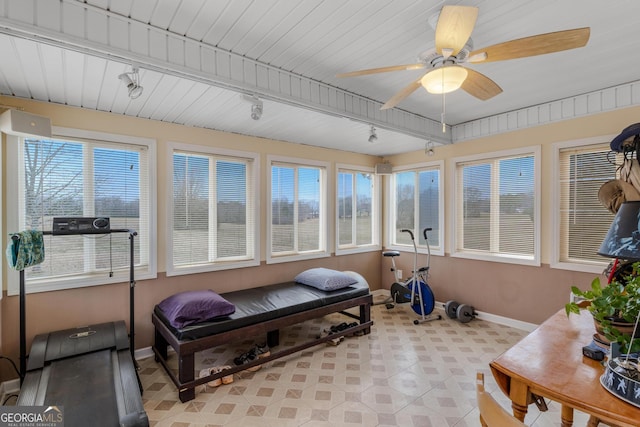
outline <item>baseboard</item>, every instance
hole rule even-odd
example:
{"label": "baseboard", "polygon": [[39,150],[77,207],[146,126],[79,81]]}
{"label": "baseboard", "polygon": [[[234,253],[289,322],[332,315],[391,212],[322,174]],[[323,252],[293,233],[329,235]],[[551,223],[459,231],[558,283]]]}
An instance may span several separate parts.
{"label": "baseboard", "polygon": [[[20,381],[18,378],[0,383],[0,402],[4,405],[5,400],[10,396],[19,394],[20,389]],[[15,404],[15,397],[12,403]]]}
{"label": "baseboard", "polygon": [[154,352],[153,351],[151,346],[135,350],[134,355],[134,356],[136,360],[140,360],[148,358],[154,356]]}
{"label": "baseboard", "polygon": [[479,311],[475,311],[477,312],[477,318],[483,320],[498,324],[500,324],[518,329],[529,332],[531,332],[536,329],[539,325],[505,317]]}
{"label": "baseboard", "polygon": [[[525,331],[530,332],[537,328],[538,325],[506,317],[484,312],[476,310],[473,311],[476,313],[476,318],[486,321],[511,327],[517,329]],[[445,308],[445,303],[436,301],[436,306],[444,310]]]}
{"label": "baseboard", "polygon": [[[537,328],[537,324],[525,322],[510,318],[476,310],[476,317],[479,319],[511,327],[525,331],[530,332]],[[381,298],[389,296],[389,290],[383,289],[379,289],[371,292],[374,298]],[[444,310],[445,303],[437,301],[435,303],[436,308]]]}

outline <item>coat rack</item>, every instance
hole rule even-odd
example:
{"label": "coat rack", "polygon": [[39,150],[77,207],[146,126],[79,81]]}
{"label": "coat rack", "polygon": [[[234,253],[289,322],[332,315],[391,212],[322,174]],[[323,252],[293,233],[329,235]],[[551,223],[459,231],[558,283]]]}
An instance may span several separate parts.
{"label": "coat rack", "polygon": [[[100,229],[93,227],[89,228],[77,227],[56,227],[56,218],[54,218],[54,231],[42,231],[43,235],[71,235],[94,234],[128,233],[130,242],[129,288],[129,303],[130,307],[129,314],[129,344],[131,356],[135,365],[135,289],[134,266],[134,239],[137,234],[136,231],[128,229],[109,229],[109,218],[64,218],[65,221],[71,220],[80,221],[89,219],[93,225],[98,220],[106,220],[106,225]],[[19,271],[20,277],[20,284],[19,293],[20,297],[19,306],[20,328],[20,379],[21,385],[26,373],[26,362],[27,358],[26,343],[26,303],[25,276],[24,269]],[[20,238],[18,234],[13,234],[11,238],[15,240]]]}

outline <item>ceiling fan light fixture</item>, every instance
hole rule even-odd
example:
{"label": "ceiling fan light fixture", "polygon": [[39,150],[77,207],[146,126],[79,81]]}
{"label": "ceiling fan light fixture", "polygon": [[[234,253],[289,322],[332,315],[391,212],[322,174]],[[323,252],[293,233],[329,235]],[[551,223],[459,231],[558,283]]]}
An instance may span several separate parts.
{"label": "ceiling fan light fixture", "polygon": [[421,82],[422,86],[430,93],[437,94],[448,93],[459,89],[466,78],[468,74],[467,70],[463,67],[458,65],[450,65],[437,68],[429,72],[422,77]]}

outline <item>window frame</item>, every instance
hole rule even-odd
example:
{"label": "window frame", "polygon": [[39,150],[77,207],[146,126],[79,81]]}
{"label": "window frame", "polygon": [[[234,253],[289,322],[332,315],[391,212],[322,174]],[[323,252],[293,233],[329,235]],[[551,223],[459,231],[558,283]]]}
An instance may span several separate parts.
{"label": "window frame", "polygon": [[[328,195],[328,190],[332,185],[332,181],[331,166],[329,162],[275,155],[267,155],[267,167],[266,180],[267,188],[266,237],[265,241],[266,249],[266,264],[272,264],[330,257],[329,247],[333,247],[329,237],[333,235],[331,228],[331,223],[329,220],[329,213],[333,208],[332,202]],[[322,220],[320,223],[319,243],[320,249],[312,252],[285,254],[287,255],[273,255],[272,249],[272,167],[276,164],[289,164],[296,168],[301,167],[315,167],[321,169],[320,202],[320,216]]]}
{"label": "window frame", "polygon": [[[147,150],[147,173],[140,179],[146,181],[149,201],[148,206],[148,230],[136,230],[134,244],[139,247],[140,257],[145,259],[147,267],[143,269],[135,268],[135,280],[142,280],[153,279],[157,277],[157,204],[156,139],[71,128],[53,126],[51,139],[102,142],[106,145],[127,144],[145,146]],[[35,293],[79,288],[120,283],[129,281],[129,268],[121,271],[114,271],[111,277],[92,275],[88,276],[79,274],[31,281],[25,281],[25,293]],[[7,158],[16,160],[7,162],[7,188],[13,188],[18,189],[19,180],[18,175],[19,166],[17,161],[20,157],[19,148],[22,137],[14,135],[6,135],[7,147]],[[19,295],[19,271],[9,270],[7,275],[8,282],[7,289],[8,295]],[[20,221],[19,217],[20,209],[12,209],[7,212],[7,224],[8,230],[18,230]],[[7,205],[18,206],[23,196],[21,191],[7,191]],[[144,233],[148,233],[148,237],[141,238]],[[146,242],[145,247],[141,247],[141,242]]]}
{"label": "window frame", "polygon": [[[381,241],[380,237],[381,223],[380,217],[381,211],[381,201],[380,176],[374,173],[374,168],[347,164],[337,163],[335,174],[335,212],[335,255],[344,255],[368,252],[381,250]],[[357,245],[357,244],[341,247],[340,243],[339,234],[338,190],[339,174],[342,172],[362,173],[371,174],[373,187],[372,192],[372,243],[364,245]]]}
{"label": "window frame", "polygon": [[[389,249],[403,251],[413,251],[413,245],[404,245],[395,243],[396,227],[396,205],[397,195],[395,194],[396,184],[396,179],[395,174],[399,172],[407,172],[411,171],[418,172],[428,170],[439,170],[438,201],[438,239],[439,245],[435,246],[429,243],[429,248],[431,255],[441,256],[445,256],[445,197],[444,193],[445,183],[445,164],[444,160],[436,160],[438,161],[423,162],[395,167],[393,167],[392,173],[387,181],[386,189],[387,199],[389,202],[387,205],[387,214],[385,247]],[[426,245],[419,244],[420,240],[420,236],[415,236],[417,252],[421,254],[428,254]]]}
{"label": "window frame", "polygon": [[[167,155],[166,168],[167,172],[166,179],[167,183],[165,196],[167,201],[166,206],[166,225],[167,229],[166,244],[166,273],[168,277],[173,276],[258,266],[260,262],[260,188],[259,180],[260,174],[260,158],[259,154],[213,147],[175,142],[168,142],[166,151]],[[189,152],[195,155],[212,156],[247,159],[252,162],[251,179],[247,184],[253,186],[253,194],[250,210],[253,217],[254,229],[250,232],[253,236],[253,255],[250,259],[217,261],[187,266],[173,266],[173,228],[174,224],[173,175],[173,163],[175,151]]]}
{"label": "window frame", "polygon": [[[450,159],[450,181],[452,185],[450,204],[450,221],[456,226],[450,227],[451,249],[450,253],[452,257],[485,261],[534,266],[541,266],[541,156],[541,145],[490,152],[466,156],[457,157]],[[534,249],[531,257],[502,254],[493,254],[458,250],[457,246],[458,236],[460,232],[458,228],[458,209],[459,189],[458,169],[461,163],[476,162],[490,162],[516,156],[526,156],[533,155],[534,163],[534,180],[533,184],[534,192],[534,210],[535,218],[533,226],[534,240]]]}
{"label": "window frame", "polygon": [[[5,179],[5,174],[3,173],[5,169],[5,163],[4,161],[5,157],[4,150],[0,149],[0,189],[1,188],[8,188],[8,185],[5,187],[6,180]],[[0,196],[0,230],[6,231],[2,228],[4,213],[4,198]],[[0,262],[0,277],[6,277],[3,275],[5,262]],[[0,290],[0,302],[4,296],[2,290]],[[6,141],[8,142],[11,135],[5,134]],[[6,232],[3,232],[3,236],[7,234]],[[0,134],[0,138],[2,138],[2,134]],[[2,145],[0,142],[0,147],[1,149]]]}
{"label": "window frame", "polygon": [[553,156],[553,166],[552,177],[554,185],[553,186],[551,209],[552,227],[552,234],[550,237],[552,247],[551,254],[550,267],[556,269],[575,271],[596,274],[602,274],[605,267],[609,264],[609,260],[603,256],[602,262],[589,261],[575,262],[561,261],[561,246],[564,244],[560,233],[561,227],[561,212],[560,169],[561,165],[560,160],[560,155],[562,150],[567,149],[594,146],[608,144],[617,135],[600,136],[559,142],[552,144]]}

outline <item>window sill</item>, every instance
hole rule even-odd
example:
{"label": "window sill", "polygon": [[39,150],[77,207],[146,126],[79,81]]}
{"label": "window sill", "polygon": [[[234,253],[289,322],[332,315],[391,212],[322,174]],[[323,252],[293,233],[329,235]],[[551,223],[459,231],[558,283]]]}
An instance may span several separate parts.
{"label": "window sill", "polygon": [[259,266],[260,262],[257,260],[249,260],[240,262],[218,263],[214,264],[210,263],[204,263],[200,265],[195,265],[176,267],[171,267],[167,268],[166,275],[167,277],[193,274],[227,270]]}
{"label": "window sill", "polygon": [[539,267],[541,264],[539,259],[530,257],[506,255],[498,255],[464,252],[453,252],[450,257],[469,259],[492,262],[514,264]]}
{"label": "window sill", "polygon": [[330,257],[330,254],[326,252],[315,252],[313,253],[306,254],[284,255],[280,256],[268,257],[266,261],[267,264],[275,264],[280,263],[300,261],[314,259],[325,258]]}
{"label": "window sill", "polygon": [[368,246],[363,246],[344,248],[338,248],[335,252],[336,256],[362,253],[380,251],[382,247],[379,245],[366,245]]}
{"label": "window sill", "polygon": [[565,262],[555,262],[550,264],[550,268],[555,269],[565,270],[579,272],[590,273],[598,275],[602,274],[609,262],[605,262],[599,263],[595,262],[591,263]]}
{"label": "window sill", "polygon": [[[41,279],[33,280],[25,285],[25,292],[29,294],[82,288],[96,286],[117,284],[129,282],[129,270],[114,272],[113,277],[95,276],[97,275],[87,276],[77,276],[63,277],[52,279]],[[15,286],[10,285],[6,295],[11,296],[15,296],[19,295],[19,285],[18,272],[12,271],[8,274],[16,276],[15,281],[10,280],[10,284],[15,282]],[[143,271],[135,271],[135,281],[142,280],[155,279],[157,274],[146,269]]]}

